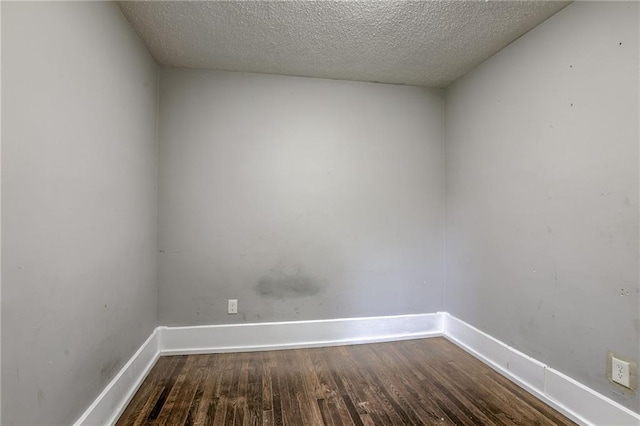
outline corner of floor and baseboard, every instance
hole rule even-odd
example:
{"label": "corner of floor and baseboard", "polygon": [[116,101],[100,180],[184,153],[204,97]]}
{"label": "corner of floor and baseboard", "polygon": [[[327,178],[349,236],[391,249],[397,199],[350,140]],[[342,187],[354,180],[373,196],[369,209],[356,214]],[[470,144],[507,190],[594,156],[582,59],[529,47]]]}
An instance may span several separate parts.
{"label": "corner of floor and baseboard", "polygon": [[201,326],[174,327],[158,326],[139,349],[76,422],[74,426],[91,425],[114,425],[159,357],[163,355],[260,351],[371,343],[443,336],[569,418],[582,425],[640,425],[640,415],[531,357],[526,355],[446,312],[359,318]]}

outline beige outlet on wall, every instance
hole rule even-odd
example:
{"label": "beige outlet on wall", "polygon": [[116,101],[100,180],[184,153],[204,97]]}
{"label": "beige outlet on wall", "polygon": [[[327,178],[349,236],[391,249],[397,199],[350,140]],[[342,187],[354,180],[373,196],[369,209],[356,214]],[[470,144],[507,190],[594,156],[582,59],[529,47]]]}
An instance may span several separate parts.
{"label": "beige outlet on wall", "polygon": [[637,363],[629,358],[608,350],[607,355],[607,377],[611,382],[631,390],[635,390],[637,386]]}
{"label": "beige outlet on wall", "polygon": [[236,299],[228,299],[228,314],[237,314],[238,312],[238,300]]}

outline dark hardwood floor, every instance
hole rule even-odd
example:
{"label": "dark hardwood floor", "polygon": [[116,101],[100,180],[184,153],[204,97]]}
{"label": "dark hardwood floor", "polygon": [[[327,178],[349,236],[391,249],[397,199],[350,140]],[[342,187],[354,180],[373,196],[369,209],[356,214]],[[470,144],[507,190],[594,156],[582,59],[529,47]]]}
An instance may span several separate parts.
{"label": "dark hardwood floor", "polygon": [[116,425],[404,425],[482,425],[574,425],[571,421],[445,339],[433,338],[397,342],[310,349],[161,357]]}

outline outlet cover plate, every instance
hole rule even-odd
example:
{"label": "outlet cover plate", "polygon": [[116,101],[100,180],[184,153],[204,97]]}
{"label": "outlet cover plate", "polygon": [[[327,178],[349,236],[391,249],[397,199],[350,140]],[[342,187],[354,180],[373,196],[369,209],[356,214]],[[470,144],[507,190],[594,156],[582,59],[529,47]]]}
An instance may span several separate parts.
{"label": "outlet cover plate", "polygon": [[635,390],[637,385],[637,363],[629,358],[608,350],[607,357],[607,377],[611,382],[630,390]]}
{"label": "outlet cover plate", "polygon": [[612,360],[612,381],[626,387],[629,387],[630,369],[629,370],[630,365],[628,362],[621,360],[617,358],[613,357]]}
{"label": "outlet cover plate", "polygon": [[238,300],[236,299],[228,299],[228,314],[237,314],[238,312]]}

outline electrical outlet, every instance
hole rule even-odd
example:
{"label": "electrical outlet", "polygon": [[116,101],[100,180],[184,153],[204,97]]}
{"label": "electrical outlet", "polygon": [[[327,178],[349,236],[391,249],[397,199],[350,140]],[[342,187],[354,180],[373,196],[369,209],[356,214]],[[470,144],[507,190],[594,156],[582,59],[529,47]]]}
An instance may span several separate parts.
{"label": "electrical outlet", "polygon": [[238,312],[238,300],[236,299],[229,299],[228,302],[228,314],[237,314]]}
{"label": "electrical outlet", "polygon": [[612,359],[612,381],[626,387],[629,387],[630,371],[630,367],[629,363],[614,357]]}
{"label": "electrical outlet", "polygon": [[635,390],[637,381],[637,363],[628,358],[610,351],[609,350],[607,361],[607,375],[610,381],[629,389]]}

